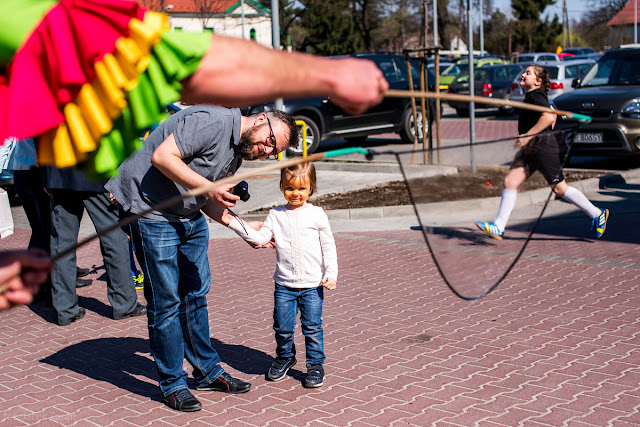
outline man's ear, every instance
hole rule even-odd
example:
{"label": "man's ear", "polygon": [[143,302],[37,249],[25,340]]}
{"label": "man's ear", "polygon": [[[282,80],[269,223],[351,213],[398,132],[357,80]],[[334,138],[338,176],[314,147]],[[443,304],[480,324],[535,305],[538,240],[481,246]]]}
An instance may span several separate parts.
{"label": "man's ear", "polygon": [[256,118],[253,125],[255,126],[256,125],[266,122],[266,113],[260,113]]}

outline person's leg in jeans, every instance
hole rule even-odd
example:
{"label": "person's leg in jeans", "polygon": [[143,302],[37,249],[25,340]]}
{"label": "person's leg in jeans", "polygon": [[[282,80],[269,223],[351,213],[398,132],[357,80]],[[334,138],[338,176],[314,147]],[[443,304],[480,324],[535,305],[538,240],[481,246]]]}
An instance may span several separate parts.
{"label": "person's leg in jeans", "polygon": [[306,356],[306,361],[307,367],[314,365],[323,365],[325,360],[324,345],[322,322],[323,296],[323,286],[313,288],[300,290],[299,304],[301,316],[301,328],[305,338]]}
{"label": "person's leg in jeans", "polygon": [[193,375],[197,387],[207,385],[215,381],[224,371],[220,365],[220,357],[211,344],[206,294],[210,291],[211,275],[207,252],[209,241],[209,231],[207,222],[204,216],[200,215],[197,219],[188,222],[187,237],[186,243],[181,246],[178,253],[178,260],[181,272],[179,292],[182,302],[180,316],[185,342],[185,357],[194,368]]}
{"label": "person's leg in jeans", "polygon": [[288,359],[294,357],[296,353],[294,342],[294,334],[298,305],[297,299],[299,290],[283,286],[275,283],[274,297],[273,328],[275,332],[276,346],[276,354],[278,359]]}
{"label": "person's leg in jeans", "polygon": [[[84,207],[81,197],[76,192],[68,190],[55,190],[50,190],[51,198],[51,240],[50,252],[52,257],[77,244],[80,222],[83,215]],[[51,275],[52,289],[52,302],[57,314],[58,324],[68,324],[73,318],[79,314],[78,299],[76,291],[76,253],[73,251],[56,261]]]}
{"label": "person's leg in jeans", "polygon": [[[210,274],[206,253],[208,242],[208,229],[204,220],[207,235],[199,224],[198,232],[192,235],[193,222],[175,223],[163,222],[140,219],[133,226],[140,238],[144,261],[145,284],[144,291],[147,302],[148,325],[151,349],[160,377],[160,387],[164,396],[187,387],[187,375],[182,366],[185,355],[198,371],[193,373],[201,381],[217,378],[223,371],[219,364],[220,359],[210,343],[208,324],[208,314],[204,317],[202,310],[207,313],[206,299],[195,296],[205,295],[210,286]],[[201,283],[191,283],[182,290],[186,279],[180,279],[184,273],[190,282],[198,275]],[[206,317],[206,329],[202,324],[202,318]],[[180,256],[178,246],[190,246],[181,250]],[[205,275],[202,278],[195,271]],[[195,238],[193,242],[188,241],[191,237]]]}
{"label": "person's leg in jeans", "polygon": [[[113,310],[113,318],[119,319],[134,311],[137,305],[137,295],[129,267],[128,237],[121,228],[118,228],[100,238],[100,246],[107,275],[107,286],[108,298]],[[119,219],[116,206],[109,201],[108,193],[79,193],[83,195],[84,205],[98,233],[116,224]]]}

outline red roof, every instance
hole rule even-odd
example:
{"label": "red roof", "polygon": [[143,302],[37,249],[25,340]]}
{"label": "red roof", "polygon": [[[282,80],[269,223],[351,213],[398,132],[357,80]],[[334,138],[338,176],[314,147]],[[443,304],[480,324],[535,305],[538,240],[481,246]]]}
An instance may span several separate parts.
{"label": "red roof", "polygon": [[[634,25],[634,0],[630,0],[625,7],[612,18],[607,24],[609,26]],[[640,23],[640,14],[636,18]],[[638,6],[638,12],[640,12],[640,6]]]}
{"label": "red roof", "polygon": [[[240,8],[240,0],[164,0],[164,6],[166,11],[170,13],[190,12],[194,13],[198,13],[203,6],[211,5],[213,13],[223,13],[235,5]],[[147,0],[147,1],[142,0],[140,3],[144,6],[154,9],[159,8],[159,0],[151,1]],[[254,3],[250,0],[245,0],[245,3]],[[168,5],[173,5],[173,8],[167,9]],[[144,3],[152,3],[146,5]]]}

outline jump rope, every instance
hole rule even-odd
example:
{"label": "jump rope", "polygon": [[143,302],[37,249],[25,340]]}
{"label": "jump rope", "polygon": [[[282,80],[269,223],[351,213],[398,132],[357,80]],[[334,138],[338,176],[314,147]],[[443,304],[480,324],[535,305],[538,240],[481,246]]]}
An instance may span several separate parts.
{"label": "jump rope", "polygon": [[[139,219],[154,211],[160,211],[176,204],[189,197],[199,196],[225,184],[234,183],[268,172],[281,169],[303,163],[317,161],[350,154],[363,154],[367,160],[371,160],[377,155],[394,155],[400,167],[416,215],[432,258],[441,276],[450,290],[459,298],[470,301],[479,299],[493,291],[506,277],[516,264],[524,252],[528,243],[533,235],[552,196],[553,190],[549,194],[540,214],[525,241],[523,246],[505,272],[494,284],[478,296],[469,296],[461,294],[451,284],[438,261],[430,242],[425,227],[420,218],[415,200],[400,158],[400,154],[414,153],[427,150],[387,151],[377,151],[360,147],[350,147],[310,155],[306,157],[298,157],[278,162],[220,179],[182,194],[160,202],[145,211],[127,217],[100,232],[81,240],[76,244],[60,252],[51,258],[52,263],[93,241],[117,229],[128,226]],[[516,109],[523,109],[545,113],[550,113],[583,123],[591,122],[591,117],[573,112],[544,107],[522,102],[484,97],[455,94],[405,90],[389,90],[385,92],[385,97],[400,98],[416,98],[450,100],[512,107]],[[496,140],[477,142],[473,145],[484,145],[513,139],[512,137]],[[568,147],[562,164],[563,168],[570,154],[572,137],[567,139]],[[469,144],[459,144],[440,148],[440,150],[467,147]],[[0,285],[0,295],[9,289],[9,282]],[[574,135],[576,131],[567,133],[567,135]]]}

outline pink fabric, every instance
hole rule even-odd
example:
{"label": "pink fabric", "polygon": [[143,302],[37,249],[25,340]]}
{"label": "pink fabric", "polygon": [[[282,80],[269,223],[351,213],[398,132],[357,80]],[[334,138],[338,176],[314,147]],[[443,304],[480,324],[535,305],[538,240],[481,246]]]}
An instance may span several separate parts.
{"label": "pink fabric", "polygon": [[0,143],[8,136],[23,138],[40,135],[64,122],[63,110],[65,105],[75,99],[83,84],[93,81],[95,77],[94,64],[109,52],[114,52],[116,39],[129,36],[128,23],[133,18],[143,19],[145,10],[133,1],[121,0],[62,0],[44,18],[14,57],[7,70],[8,79],[0,80]]}

